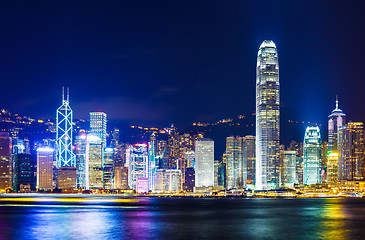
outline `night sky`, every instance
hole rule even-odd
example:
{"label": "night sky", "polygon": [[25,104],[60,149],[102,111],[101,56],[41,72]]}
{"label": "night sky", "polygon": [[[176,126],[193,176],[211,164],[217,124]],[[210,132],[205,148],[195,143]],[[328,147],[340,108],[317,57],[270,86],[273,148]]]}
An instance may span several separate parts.
{"label": "night sky", "polygon": [[0,75],[1,83],[0,108],[35,117],[55,117],[56,109],[61,103],[61,86],[70,86],[71,102],[75,118],[87,118],[90,111],[105,111],[110,119],[161,127],[174,122],[179,127],[187,126],[195,121],[215,121],[219,119],[252,114],[255,108],[255,73],[257,50],[264,39],[273,39],[277,46],[279,57],[282,107],[294,112],[294,119],[324,123],[335,106],[335,95],[339,94],[340,108],[348,115],[348,120],[365,121],[364,101],[365,39],[365,6],[357,1],[208,1],[75,1],[27,1],[23,3],[1,2],[0,7]]}

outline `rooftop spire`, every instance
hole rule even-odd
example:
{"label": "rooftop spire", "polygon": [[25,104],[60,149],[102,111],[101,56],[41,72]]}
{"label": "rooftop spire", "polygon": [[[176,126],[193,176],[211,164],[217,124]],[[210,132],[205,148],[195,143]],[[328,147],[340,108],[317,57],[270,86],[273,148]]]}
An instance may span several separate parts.
{"label": "rooftop spire", "polygon": [[65,99],[65,98],[64,95],[65,97],[64,90],[64,85],[62,88],[62,101],[66,100]]}
{"label": "rooftop spire", "polygon": [[338,95],[336,95],[336,111],[338,108]]}

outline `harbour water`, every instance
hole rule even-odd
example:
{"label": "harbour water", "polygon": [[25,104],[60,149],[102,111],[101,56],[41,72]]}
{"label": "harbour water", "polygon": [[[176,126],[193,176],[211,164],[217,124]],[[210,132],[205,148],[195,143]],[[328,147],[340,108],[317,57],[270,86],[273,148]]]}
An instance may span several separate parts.
{"label": "harbour water", "polygon": [[78,198],[49,196],[45,197],[30,197],[24,196],[16,199],[4,197],[0,198],[0,239],[150,239],[365,239],[365,199],[254,199],[232,198],[154,198],[150,197],[132,198],[98,198],[91,196]]}

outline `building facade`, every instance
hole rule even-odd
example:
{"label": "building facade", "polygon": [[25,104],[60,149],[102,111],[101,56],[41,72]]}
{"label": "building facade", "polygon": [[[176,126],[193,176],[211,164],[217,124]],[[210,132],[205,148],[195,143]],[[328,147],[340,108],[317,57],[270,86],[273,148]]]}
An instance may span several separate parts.
{"label": "building facade", "polygon": [[280,154],[280,177],[281,175],[280,181],[281,185],[287,187],[293,188],[296,181],[296,160],[297,156],[296,155],[296,151],[281,151]]}
{"label": "building facade", "polygon": [[37,189],[42,190],[49,190],[53,189],[53,169],[54,153],[54,149],[49,147],[43,147],[37,149],[37,170],[36,174],[37,182]]}
{"label": "building facade", "polygon": [[195,186],[198,187],[209,187],[214,186],[214,141],[208,138],[201,138],[203,139],[198,139],[195,143],[195,150],[196,154],[195,159]]}
{"label": "building facade", "polygon": [[244,163],[243,150],[243,137],[235,137],[231,136],[226,138],[226,183],[227,189],[237,188],[241,188],[245,186],[246,180],[246,164]]}
{"label": "building facade", "polygon": [[265,40],[261,45],[258,52],[256,74],[256,180],[255,188],[258,190],[264,190],[268,188],[275,188],[279,187],[279,155],[280,133],[280,97],[279,92],[280,88],[279,79],[279,73],[278,54],[275,43],[270,40]]}
{"label": "building facade", "polygon": [[340,129],[339,127],[338,138],[338,151],[339,155],[338,168],[338,176],[339,180],[344,180],[353,181],[364,180],[364,124],[361,122],[350,122]]}
{"label": "building facade", "polygon": [[106,146],[107,126],[107,114],[103,112],[90,112],[90,133],[91,135],[99,137],[103,147],[103,150]]}
{"label": "building facade", "polygon": [[73,130],[72,131],[73,112],[69,104],[69,94],[67,89],[67,96],[65,99],[64,91],[62,97],[62,104],[57,110],[57,120],[56,118],[57,124],[56,136],[57,152],[57,168],[64,167],[76,167],[75,155],[72,150],[73,142],[72,134]]}
{"label": "building facade", "polygon": [[246,165],[246,173],[247,171],[246,178],[246,184],[253,185],[255,184],[255,180],[256,170],[255,172],[256,166],[256,157],[255,153],[256,147],[255,149],[256,143],[255,144],[256,139],[255,136],[245,136],[243,139],[243,160]]}
{"label": "building facade", "polygon": [[318,127],[307,127],[305,133],[304,139],[303,158],[303,183],[306,185],[321,183],[321,138],[320,131]]}

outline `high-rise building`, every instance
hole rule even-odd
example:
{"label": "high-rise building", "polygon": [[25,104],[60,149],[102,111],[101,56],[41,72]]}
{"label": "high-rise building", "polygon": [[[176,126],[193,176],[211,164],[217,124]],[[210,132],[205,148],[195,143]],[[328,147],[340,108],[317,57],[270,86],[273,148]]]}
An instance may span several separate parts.
{"label": "high-rise building", "polygon": [[270,40],[265,40],[261,45],[258,52],[256,74],[256,180],[255,188],[258,190],[264,190],[268,188],[275,188],[279,187],[279,155],[280,133],[280,104],[279,91],[280,87],[279,80],[279,73],[278,54],[275,43]]}
{"label": "high-rise building", "polygon": [[214,186],[214,141],[208,138],[201,138],[203,139],[198,139],[195,143],[196,156],[195,159],[196,159],[195,166],[195,186],[198,187],[209,187]]}
{"label": "high-rise building", "polygon": [[37,182],[37,189],[42,190],[49,190],[53,189],[53,167],[54,153],[54,149],[49,147],[42,147],[37,149],[37,170],[36,174]]}
{"label": "high-rise building", "polygon": [[336,95],[336,107],[328,117],[328,150],[330,154],[333,151],[337,151],[337,139],[338,129],[342,127],[346,124],[346,114],[344,114],[342,110],[338,108],[338,100]]}
{"label": "high-rise building", "polygon": [[148,147],[148,167],[149,185],[149,189],[152,191],[154,191],[155,181],[155,176],[156,170],[160,167],[156,164],[155,151],[154,143],[149,141]]}
{"label": "high-rise building", "polygon": [[364,180],[364,169],[364,124],[361,122],[349,122],[343,127],[339,128],[338,135],[338,151],[339,155],[338,168],[338,176],[339,180],[346,180],[351,181]]}
{"label": "high-rise building", "polygon": [[64,167],[76,167],[75,155],[72,151],[73,142],[72,133],[72,129],[73,113],[69,105],[69,94],[67,88],[67,97],[65,98],[63,91],[62,100],[62,104],[57,110],[57,129],[56,133],[57,151],[57,168]]}
{"label": "high-rise building", "polygon": [[182,189],[182,174],[181,170],[171,169],[167,169],[165,175],[165,191],[181,191]]}
{"label": "high-rise building", "polygon": [[89,172],[88,181],[88,187],[91,189],[102,189],[103,187],[103,146],[100,138],[96,136],[90,135],[88,135],[88,143],[86,153],[86,161],[88,165],[88,174]]}
{"label": "high-rise building", "polygon": [[296,151],[297,158],[296,159],[296,184],[303,184],[303,144],[301,141],[300,143],[293,141],[291,141],[289,146],[288,149],[290,151]]}
{"label": "high-rise building", "polygon": [[193,192],[193,191],[195,184],[195,172],[194,168],[190,167],[192,168],[187,168],[185,173],[184,188],[185,191]]}
{"label": "high-rise building", "polygon": [[280,154],[280,171],[281,181],[280,181],[282,186],[289,187],[293,188],[296,180],[296,160],[297,156],[296,155],[296,151],[281,151]]}
{"label": "high-rise building", "polygon": [[0,135],[0,191],[4,191],[8,188],[12,188],[12,140],[9,136],[9,133],[5,132],[1,132]]}
{"label": "high-rise building", "polygon": [[255,149],[255,143],[256,139],[255,136],[252,136],[248,135],[243,138],[243,161],[246,165],[245,170],[247,174],[246,175],[246,183],[249,184],[255,184],[255,178],[256,170],[255,172],[256,165],[255,160],[256,162]]}
{"label": "high-rise building", "polygon": [[135,190],[137,190],[137,179],[141,178],[146,179],[144,178],[149,178],[148,174],[149,170],[148,163],[148,153],[147,144],[136,144],[133,146],[129,146],[127,150],[127,152],[129,156],[127,156],[127,160],[129,164],[128,171],[129,169],[128,176],[128,180],[129,188]]}
{"label": "high-rise building", "polygon": [[155,184],[154,189],[153,191],[157,193],[163,193],[165,190],[165,182],[166,170],[164,169],[157,169],[155,175]]}
{"label": "high-rise building", "polygon": [[35,175],[35,160],[33,155],[29,154],[15,154],[14,156],[13,167],[13,189],[16,191],[23,191],[27,192],[36,190],[35,189],[36,182]]}
{"label": "high-rise building", "polygon": [[90,133],[91,135],[99,137],[103,147],[103,150],[106,146],[106,144],[107,138],[106,140],[107,134],[107,114],[103,112],[90,112]]}
{"label": "high-rise building", "polygon": [[327,160],[327,174],[326,179],[327,183],[336,183],[338,180],[338,164],[339,154],[336,152],[333,151],[328,155]]}
{"label": "high-rise building", "polygon": [[86,164],[87,166],[86,159],[87,138],[87,136],[85,133],[80,133],[80,134],[76,136],[75,143],[76,166],[77,170],[76,172],[77,184],[77,188],[86,189],[86,179],[88,176],[86,178],[87,173],[88,173],[88,169],[86,169]]}
{"label": "high-rise building", "polygon": [[243,160],[244,160],[243,155],[243,137],[235,137],[231,136],[226,138],[226,183],[227,189],[238,188],[242,188],[245,184],[246,170],[245,172],[246,165]]}
{"label": "high-rise building", "polygon": [[116,166],[114,169],[114,188],[117,189],[121,189],[125,190],[128,189],[128,167],[122,166]]}
{"label": "high-rise building", "polygon": [[307,127],[305,133],[304,140],[303,159],[303,183],[306,185],[321,183],[321,138],[320,131],[318,127]]}
{"label": "high-rise building", "polygon": [[113,179],[113,156],[114,156],[113,152],[113,148],[105,148],[104,152],[103,169],[103,189],[108,189],[110,190],[114,188]]}

